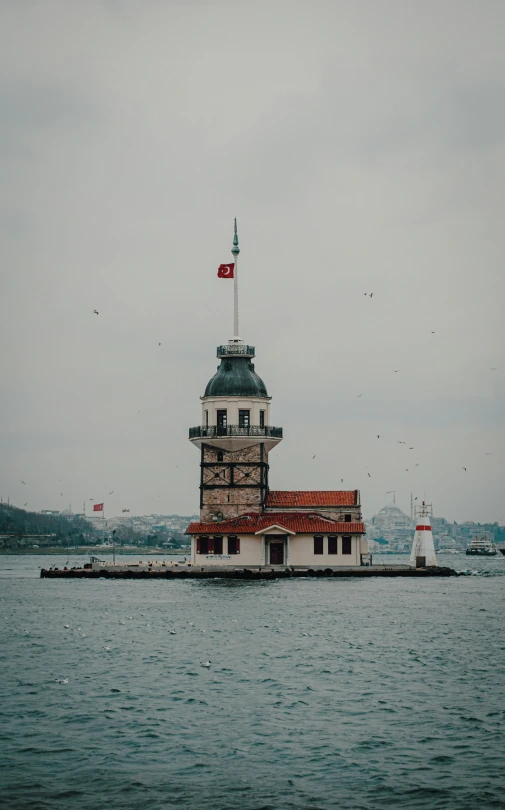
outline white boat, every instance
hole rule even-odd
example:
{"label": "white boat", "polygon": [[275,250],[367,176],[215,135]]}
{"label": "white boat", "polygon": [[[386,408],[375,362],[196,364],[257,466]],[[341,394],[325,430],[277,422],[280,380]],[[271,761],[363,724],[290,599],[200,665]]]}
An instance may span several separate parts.
{"label": "white boat", "polygon": [[476,532],[475,537],[470,542],[466,550],[466,555],[473,556],[496,556],[497,550],[493,543],[488,539],[486,533],[480,538]]}

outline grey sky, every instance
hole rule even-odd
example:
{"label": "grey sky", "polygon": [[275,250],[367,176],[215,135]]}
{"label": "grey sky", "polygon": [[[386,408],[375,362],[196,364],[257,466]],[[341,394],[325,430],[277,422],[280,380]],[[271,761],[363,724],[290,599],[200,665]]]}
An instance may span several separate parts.
{"label": "grey sky", "polygon": [[505,199],[505,5],[502,0],[275,2],[173,2],[158,0],[27,2],[0,2],[1,331],[3,348],[0,495],[28,508],[79,508],[91,498],[106,501],[106,513],[193,512],[198,508],[199,455],[187,440],[187,428],[200,422],[200,395],[216,367],[215,346],[232,336],[232,282],[216,279],[217,264],[230,258],[233,215],[239,217],[241,336],[257,348],[256,368],[273,398],[272,423],[284,427],[284,442],[270,455],[272,489],[323,489],[360,487],[366,516],[380,508],[396,488],[398,504],[408,510],[410,491],[434,501],[435,512],[451,519],[505,519],[504,203]]}

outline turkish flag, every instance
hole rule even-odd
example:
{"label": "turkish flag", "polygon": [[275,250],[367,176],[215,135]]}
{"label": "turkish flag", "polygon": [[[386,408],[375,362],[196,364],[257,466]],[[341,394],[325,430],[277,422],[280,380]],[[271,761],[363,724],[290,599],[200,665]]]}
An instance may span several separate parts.
{"label": "turkish flag", "polygon": [[98,504],[94,504],[93,507],[93,511],[103,511],[104,503],[100,503]]}
{"label": "turkish flag", "polygon": [[233,262],[228,264],[221,264],[218,269],[218,273],[217,274],[219,278],[234,278],[234,268],[235,266]]}

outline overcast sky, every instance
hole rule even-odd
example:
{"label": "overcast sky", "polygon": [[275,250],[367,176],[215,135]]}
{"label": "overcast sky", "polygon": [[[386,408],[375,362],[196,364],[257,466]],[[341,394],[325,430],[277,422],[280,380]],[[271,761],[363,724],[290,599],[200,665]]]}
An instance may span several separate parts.
{"label": "overcast sky", "polygon": [[454,520],[505,520],[505,268],[505,3],[501,0],[314,0],[310,2],[217,0],[0,0],[0,96],[2,416],[0,424],[0,496],[28,509],[91,507],[91,499],[106,502],[106,514],[191,513],[198,511],[199,455],[187,440],[188,428],[200,422],[200,396],[216,368],[215,346],[231,337],[233,283],[216,277],[217,264],[229,261],[234,216],[239,217],[241,337],[257,347],[256,368],[272,397],[272,423],[284,427],[284,440],[270,455],[272,489],[330,489],[359,488],[367,517],[392,499],[408,512],[410,492],[433,501],[435,514]]}

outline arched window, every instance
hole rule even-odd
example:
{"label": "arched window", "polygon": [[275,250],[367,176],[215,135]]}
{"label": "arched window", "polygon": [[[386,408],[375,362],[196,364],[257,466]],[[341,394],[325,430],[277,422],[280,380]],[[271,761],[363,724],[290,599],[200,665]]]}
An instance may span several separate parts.
{"label": "arched window", "polygon": [[217,454],[217,460],[218,462],[222,462],[223,460],[223,451],[218,451]]}

